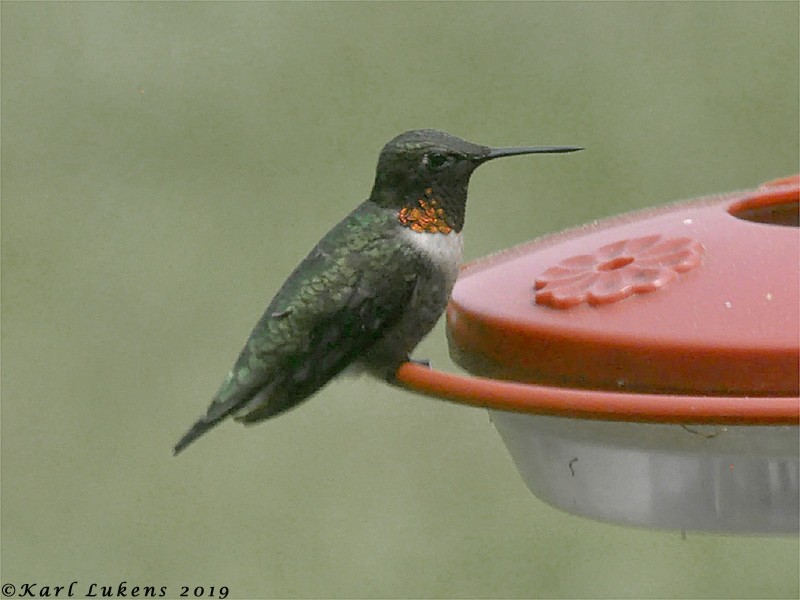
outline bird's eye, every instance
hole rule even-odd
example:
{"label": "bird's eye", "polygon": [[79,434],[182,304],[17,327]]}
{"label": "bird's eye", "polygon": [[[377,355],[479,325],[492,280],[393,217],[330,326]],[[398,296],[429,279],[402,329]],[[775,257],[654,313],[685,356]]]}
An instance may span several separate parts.
{"label": "bird's eye", "polygon": [[424,156],[424,161],[428,168],[432,170],[440,170],[449,163],[449,158],[446,154],[438,153],[429,153]]}

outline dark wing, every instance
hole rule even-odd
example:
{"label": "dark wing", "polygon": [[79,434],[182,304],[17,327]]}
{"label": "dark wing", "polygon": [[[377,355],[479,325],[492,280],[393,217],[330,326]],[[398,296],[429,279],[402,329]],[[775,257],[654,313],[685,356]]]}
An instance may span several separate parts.
{"label": "dark wing", "polygon": [[227,416],[235,413],[237,420],[250,423],[271,417],[296,405],[319,389],[362,354],[399,320],[414,293],[419,268],[427,268],[412,250],[392,240],[392,228],[381,208],[363,204],[329,232],[287,279],[253,330],[237,361],[211,403],[205,416],[199,419],[175,447],[176,454]]}
{"label": "dark wing", "polygon": [[285,356],[278,374],[267,388],[256,394],[236,412],[236,420],[246,423],[252,423],[269,418],[298,404],[317,391],[363,354],[397,323],[413,296],[417,280],[416,274],[406,274],[403,269],[386,273],[365,267],[364,271],[359,271],[355,284],[340,306],[316,319],[308,334],[306,346]]}

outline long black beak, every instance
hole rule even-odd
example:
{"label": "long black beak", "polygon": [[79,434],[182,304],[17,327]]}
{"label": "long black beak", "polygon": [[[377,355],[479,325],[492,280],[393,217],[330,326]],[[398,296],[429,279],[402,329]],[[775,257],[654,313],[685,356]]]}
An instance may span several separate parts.
{"label": "long black beak", "polygon": [[488,152],[478,159],[480,163],[497,158],[525,154],[552,153],[568,153],[582,150],[585,148],[574,146],[545,146],[541,147],[520,147],[498,148],[490,148]]}

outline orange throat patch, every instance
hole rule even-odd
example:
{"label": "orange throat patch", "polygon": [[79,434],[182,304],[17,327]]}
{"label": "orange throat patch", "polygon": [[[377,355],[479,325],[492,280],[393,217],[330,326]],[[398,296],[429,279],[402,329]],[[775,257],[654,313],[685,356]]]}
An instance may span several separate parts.
{"label": "orange throat patch", "polygon": [[445,218],[445,213],[444,209],[440,207],[438,201],[432,194],[432,188],[425,189],[425,197],[417,200],[417,206],[409,206],[401,208],[398,214],[398,219],[401,224],[417,232],[424,233],[442,233],[447,234],[452,231]]}

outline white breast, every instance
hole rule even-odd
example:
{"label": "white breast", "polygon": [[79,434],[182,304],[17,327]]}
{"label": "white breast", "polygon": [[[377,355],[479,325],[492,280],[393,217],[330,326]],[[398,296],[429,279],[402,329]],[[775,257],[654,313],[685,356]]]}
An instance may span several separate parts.
{"label": "white breast", "polygon": [[463,241],[461,232],[439,233],[416,232],[409,228],[405,228],[401,234],[417,248],[422,254],[428,258],[454,281],[463,258]]}

